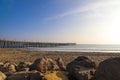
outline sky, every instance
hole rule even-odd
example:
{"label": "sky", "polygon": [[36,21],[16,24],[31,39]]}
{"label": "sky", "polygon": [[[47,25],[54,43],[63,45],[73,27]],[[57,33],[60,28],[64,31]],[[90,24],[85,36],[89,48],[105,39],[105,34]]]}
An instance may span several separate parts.
{"label": "sky", "polygon": [[0,39],[13,40],[37,41],[44,42],[69,42],[83,44],[120,44],[120,0],[0,0]]}

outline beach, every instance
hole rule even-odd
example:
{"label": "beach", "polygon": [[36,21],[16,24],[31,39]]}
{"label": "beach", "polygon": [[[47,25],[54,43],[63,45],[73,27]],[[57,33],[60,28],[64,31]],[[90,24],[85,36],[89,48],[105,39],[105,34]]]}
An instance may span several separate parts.
{"label": "beach", "polygon": [[11,48],[12,49],[8,48],[0,48],[0,62],[7,62],[7,61],[11,63],[15,63],[18,64],[20,62],[32,62],[33,64],[34,60],[36,60],[38,58],[44,57],[48,57],[54,59],[54,60],[60,57],[61,58],[62,58],[65,65],[67,64],[79,56],[85,56],[87,57],[96,63],[97,67],[99,63],[104,60],[112,57],[120,57],[120,53],[113,53],[97,52],[73,52],[57,51],[37,51],[23,50]]}
{"label": "beach", "polygon": [[[110,78],[107,80],[119,80],[119,69],[120,53],[116,53],[112,52],[111,53],[107,52],[76,52],[58,51],[38,51],[25,49],[7,48],[0,48],[0,76],[2,79],[3,80],[38,80],[103,80],[107,78]],[[105,75],[105,77],[103,76],[101,75]],[[113,77],[116,76],[117,74],[117,77]],[[114,76],[113,74],[114,71]]]}

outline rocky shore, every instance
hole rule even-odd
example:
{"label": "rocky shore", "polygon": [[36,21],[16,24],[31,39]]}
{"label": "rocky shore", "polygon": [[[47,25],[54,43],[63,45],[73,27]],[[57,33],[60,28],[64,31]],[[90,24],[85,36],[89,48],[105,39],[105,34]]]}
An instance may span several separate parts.
{"label": "rocky shore", "polygon": [[0,48],[0,80],[120,80],[120,73],[119,69],[120,65],[120,53],[105,53],[89,52],[91,53],[85,52],[57,52],[39,51],[29,51],[25,50],[9,49],[4,49]]}

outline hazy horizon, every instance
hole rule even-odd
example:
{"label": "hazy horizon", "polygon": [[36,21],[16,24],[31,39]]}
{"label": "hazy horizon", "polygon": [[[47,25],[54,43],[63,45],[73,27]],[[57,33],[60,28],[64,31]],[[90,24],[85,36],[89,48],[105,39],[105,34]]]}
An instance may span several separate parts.
{"label": "hazy horizon", "polygon": [[48,1],[42,0],[0,0],[0,39],[15,40],[19,40],[19,41],[23,40],[30,41],[54,42],[76,43],[81,44],[120,44],[120,17],[120,0],[75,0],[77,1],[69,0],[46,0]]}

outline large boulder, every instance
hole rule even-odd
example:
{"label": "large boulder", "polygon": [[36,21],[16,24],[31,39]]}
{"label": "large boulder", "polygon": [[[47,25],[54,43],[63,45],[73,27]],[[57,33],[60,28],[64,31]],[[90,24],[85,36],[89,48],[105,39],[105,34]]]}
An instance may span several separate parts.
{"label": "large boulder", "polygon": [[56,62],[56,61],[53,60],[49,58],[38,58],[40,59],[36,59],[32,65],[30,66],[30,70],[36,70],[41,72],[44,73],[47,71],[50,71],[59,70],[59,68]]}
{"label": "large boulder", "polygon": [[0,71],[0,80],[6,80],[6,78],[7,78],[5,74]]}
{"label": "large boulder", "polygon": [[75,60],[74,60],[71,62],[67,64],[66,69],[69,73],[70,80],[87,80],[91,79],[94,73],[94,68],[96,67],[94,62],[92,62],[89,58],[82,56],[77,57]]}
{"label": "large boulder", "polygon": [[95,79],[98,80],[120,80],[120,57],[116,58],[110,58],[106,60],[105,60],[102,62],[100,64],[98,68],[95,73]]}
{"label": "large boulder", "polygon": [[36,70],[42,72],[46,72],[47,70],[46,64],[46,60],[43,58],[38,58],[40,59],[36,59],[32,65],[30,66],[30,70]]}

